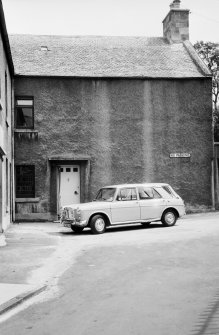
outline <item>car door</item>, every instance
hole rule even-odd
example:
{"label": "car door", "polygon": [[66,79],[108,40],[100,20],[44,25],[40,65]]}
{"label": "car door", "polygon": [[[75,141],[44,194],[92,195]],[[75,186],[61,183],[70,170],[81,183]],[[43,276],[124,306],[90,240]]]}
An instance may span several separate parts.
{"label": "car door", "polygon": [[142,221],[147,221],[158,219],[160,219],[164,209],[165,205],[164,200],[161,196],[154,188],[150,187],[146,187],[142,186],[143,187],[138,187],[139,201],[140,212],[140,216]]}
{"label": "car door", "polygon": [[112,224],[135,222],[139,222],[140,220],[140,211],[139,202],[137,196],[137,191],[135,187],[124,187],[119,190],[115,201],[111,203],[111,212]]}

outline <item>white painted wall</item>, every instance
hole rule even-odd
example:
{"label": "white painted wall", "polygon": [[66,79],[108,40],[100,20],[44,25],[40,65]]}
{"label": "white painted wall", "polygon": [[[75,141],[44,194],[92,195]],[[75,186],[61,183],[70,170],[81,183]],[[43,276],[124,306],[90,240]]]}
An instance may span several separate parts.
{"label": "white painted wall", "polygon": [[[1,163],[1,167],[0,174],[1,172],[0,181],[1,185],[0,190],[0,199],[1,203],[0,210],[0,230],[6,230],[9,226],[11,222],[11,207],[12,205],[10,200],[11,198],[11,185],[13,185],[13,179],[12,174],[13,168],[10,172],[10,163],[13,167],[12,140],[12,80],[7,61],[6,54],[3,43],[2,36],[2,32],[0,32],[0,151],[4,155],[0,155]],[[7,89],[6,86],[5,75],[7,75]],[[7,99],[5,98],[7,93]],[[7,104],[7,110],[6,107],[6,102]]]}

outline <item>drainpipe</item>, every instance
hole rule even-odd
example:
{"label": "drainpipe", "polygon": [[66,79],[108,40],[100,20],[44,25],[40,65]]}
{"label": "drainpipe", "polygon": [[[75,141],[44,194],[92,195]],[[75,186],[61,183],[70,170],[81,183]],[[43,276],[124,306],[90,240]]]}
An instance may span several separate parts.
{"label": "drainpipe", "polygon": [[213,157],[211,164],[212,169],[210,170],[212,170],[211,173],[211,182],[212,198],[212,209],[215,210],[215,192],[214,177],[214,159]]}
{"label": "drainpipe", "polygon": [[216,202],[216,206],[218,206],[219,204],[219,179],[218,164],[218,157],[217,153],[218,149],[217,145],[215,143],[215,190]]}

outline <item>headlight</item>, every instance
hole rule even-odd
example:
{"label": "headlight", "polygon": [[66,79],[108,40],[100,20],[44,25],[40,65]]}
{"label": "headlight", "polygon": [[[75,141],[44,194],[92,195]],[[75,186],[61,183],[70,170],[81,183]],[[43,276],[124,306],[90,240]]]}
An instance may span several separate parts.
{"label": "headlight", "polygon": [[77,207],[75,211],[76,215],[76,220],[80,220],[81,218],[81,211],[79,207]]}
{"label": "headlight", "polygon": [[76,209],[76,214],[79,215],[81,214],[81,211],[79,207]]}
{"label": "headlight", "polygon": [[70,220],[74,219],[74,210],[71,208],[70,207],[68,212],[69,216],[69,219],[72,219]]}

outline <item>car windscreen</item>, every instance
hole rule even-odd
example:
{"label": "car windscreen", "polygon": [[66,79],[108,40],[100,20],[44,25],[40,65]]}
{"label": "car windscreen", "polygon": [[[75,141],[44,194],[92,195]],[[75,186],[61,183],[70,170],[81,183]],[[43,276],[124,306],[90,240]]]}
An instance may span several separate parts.
{"label": "car windscreen", "polygon": [[93,200],[98,201],[113,201],[116,189],[117,188],[103,188],[99,190],[95,199]]}

